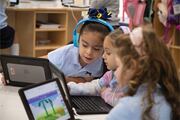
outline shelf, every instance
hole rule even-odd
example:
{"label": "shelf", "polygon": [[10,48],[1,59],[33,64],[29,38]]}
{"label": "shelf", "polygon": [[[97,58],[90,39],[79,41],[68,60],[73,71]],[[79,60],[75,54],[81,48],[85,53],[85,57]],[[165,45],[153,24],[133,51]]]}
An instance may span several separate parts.
{"label": "shelf", "polygon": [[52,28],[46,29],[40,28],[36,28],[35,31],[38,32],[43,32],[43,31],[47,32],[45,31],[49,32],[53,31],[51,32],[56,31],[66,31],[66,29],[64,28],[50,29]]}
{"label": "shelf", "polygon": [[178,45],[173,45],[171,46],[170,47],[170,48],[175,49],[180,49],[180,46]]}
{"label": "shelf", "polygon": [[39,45],[37,46],[36,44],[35,49],[36,51],[41,50],[51,50],[56,49],[63,46],[59,45],[58,45],[54,43],[54,44],[43,45]]}

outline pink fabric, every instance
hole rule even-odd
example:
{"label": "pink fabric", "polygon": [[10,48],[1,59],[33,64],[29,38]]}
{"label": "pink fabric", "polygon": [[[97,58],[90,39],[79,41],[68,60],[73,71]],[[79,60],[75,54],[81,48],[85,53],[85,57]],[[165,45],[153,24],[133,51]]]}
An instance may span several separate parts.
{"label": "pink fabric", "polygon": [[101,94],[101,96],[105,101],[106,102],[111,105],[114,106],[118,103],[119,98],[123,97],[124,94],[123,93],[118,86],[117,84],[114,88],[111,88],[110,86],[110,82],[111,82],[113,78],[112,73],[113,75],[112,71],[107,71],[109,72],[106,72],[102,78],[103,78],[102,80],[104,87],[103,85],[102,91],[104,88],[104,91],[100,92]]}
{"label": "pink fabric", "polygon": [[112,79],[112,71],[108,71],[103,75],[102,79],[103,77],[103,82],[104,86],[109,86],[110,82]]}
{"label": "pink fabric", "polygon": [[133,29],[131,33],[130,34],[130,38],[133,45],[137,47],[140,46],[143,40],[142,28],[140,27],[136,27],[138,28]]}
{"label": "pink fabric", "polygon": [[133,20],[133,25],[138,26],[143,23],[143,22],[144,18],[143,20],[144,16],[144,12],[146,7],[146,3],[140,3],[136,6],[136,10]]}
{"label": "pink fabric", "polygon": [[110,105],[115,106],[118,102],[120,98],[124,96],[124,93],[119,91],[115,89],[113,90],[110,88],[106,88],[102,93],[101,91],[101,96],[105,101],[107,103],[112,104]]}
{"label": "pink fabric", "polygon": [[[132,31],[133,25],[137,26],[143,23],[144,14],[146,5],[146,3],[144,2],[139,3],[139,0],[124,0],[123,3],[123,14],[122,18],[123,16],[123,22],[124,20],[124,14],[126,11],[128,18],[129,16],[129,27]],[[129,8],[133,8],[134,9],[134,13],[132,15],[131,12],[133,11],[130,12]]]}

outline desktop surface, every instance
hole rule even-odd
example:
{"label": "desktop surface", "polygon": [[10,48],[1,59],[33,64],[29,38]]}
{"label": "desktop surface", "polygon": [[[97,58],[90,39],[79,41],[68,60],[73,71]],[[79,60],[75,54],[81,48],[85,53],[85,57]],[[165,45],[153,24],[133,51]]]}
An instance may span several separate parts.
{"label": "desktop surface", "polygon": [[[1,82],[0,84],[0,106],[1,120],[11,120],[15,119],[20,120],[28,120],[28,118],[27,116],[24,108],[20,98],[18,94],[18,89],[19,91],[20,87],[7,86],[3,86]],[[99,115],[76,115],[75,118],[85,120],[105,120],[105,119],[107,115],[106,114],[103,114]]]}

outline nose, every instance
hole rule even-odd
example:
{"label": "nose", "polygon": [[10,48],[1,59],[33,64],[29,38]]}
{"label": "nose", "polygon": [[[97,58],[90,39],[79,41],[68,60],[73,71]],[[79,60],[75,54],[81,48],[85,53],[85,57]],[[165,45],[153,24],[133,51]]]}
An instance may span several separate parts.
{"label": "nose", "polygon": [[85,52],[89,55],[91,55],[93,52],[92,48],[90,47],[86,49],[88,50]]}
{"label": "nose", "polygon": [[105,51],[102,56],[104,60],[106,58],[105,55]]}

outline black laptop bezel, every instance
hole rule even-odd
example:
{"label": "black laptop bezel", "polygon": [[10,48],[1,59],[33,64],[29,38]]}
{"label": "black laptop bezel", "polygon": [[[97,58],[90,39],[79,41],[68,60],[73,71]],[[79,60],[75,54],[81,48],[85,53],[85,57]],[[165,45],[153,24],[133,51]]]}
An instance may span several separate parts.
{"label": "black laptop bezel", "polygon": [[58,78],[55,78],[48,81],[45,81],[35,84],[28,86],[25,87],[18,90],[18,92],[22,102],[27,114],[29,119],[32,120],[34,120],[33,114],[31,110],[27,100],[25,96],[24,91],[40,86],[46,84],[53,82],[56,82],[63,98],[65,104],[68,110],[70,117],[70,119],[68,120],[73,120],[75,119],[73,113],[73,112],[70,106],[69,105],[64,93],[63,89]]}
{"label": "black laptop bezel", "polygon": [[[64,90],[63,88],[67,101],[68,100],[69,105],[71,108],[75,108],[77,114],[83,115],[92,114],[106,114],[109,113],[105,111],[99,112],[80,112],[73,104],[72,98],[75,97],[81,97],[81,95],[79,96],[74,95],[70,95],[68,86],[67,85],[67,81],[66,83],[65,77],[62,71],[59,70],[55,65],[50,62],[49,61],[50,65],[50,68],[52,72],[52,74],[54,73],[59,78],[61,86],[64,86]],[[87,96],[83,95],[84,98],[84,96],[90,98],[88,97],[95,98],[101,98],[104,102],[105,104],[105,101],[99,96]],[[108,107],[112,108],[112,106],[106,103]]]}
{"label": "black laptop bezel", "polygon": [[10,1],[10,5],[12,6],[17,5],[19,4],[19,0],[14,1],[16,2]]}
{"label": "black laptop bezel", "polygon": [[27,57],[23,56],[7,55],[0,55],[0,59],[4,75],[6,85],[10,85],[15,86],[22,87],[33,84],[35,83],[22,82],[9,80],[11,79],[10,78],[7,65],[9,63],[17,64],[32,65],[42,66],[44,68],[45,76],[46,80],[48,80],[52,78],[51,71],[49,67],[49,61],[48,59],[40,58]]}
{"label": "black laptop bezel", "polygon": [[70,107],[73,108],[72,103],[71,97],[69,91],[69,89],[67,85],[67,82],[66,82],[64,73],[56,67],[53,63],[49,62],[49,64],[52,74],[51,72],[53,78],[53,73],[56,74],[56,75],[58,78],[60,82],[61,86],[63,86],[64,90],[63,88],[64,91],[64,95],[65,93],[66,98],[68,101]]}

